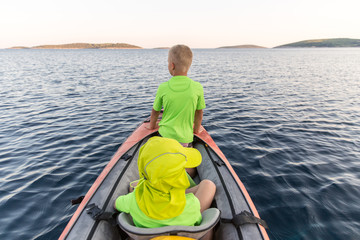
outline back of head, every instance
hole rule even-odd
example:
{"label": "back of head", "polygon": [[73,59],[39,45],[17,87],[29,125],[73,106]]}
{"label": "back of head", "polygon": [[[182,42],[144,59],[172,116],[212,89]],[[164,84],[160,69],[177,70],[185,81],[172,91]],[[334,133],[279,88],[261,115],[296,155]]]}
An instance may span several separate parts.
{"label": "back of head", "polygon": [[190,67],[192,62],[193,54],[191,50],[188,46],[184,45],[174,45],[169,51],[169,60],[175,64],[177,68],[181,68],[182,71],[186,72],[188,71]]}

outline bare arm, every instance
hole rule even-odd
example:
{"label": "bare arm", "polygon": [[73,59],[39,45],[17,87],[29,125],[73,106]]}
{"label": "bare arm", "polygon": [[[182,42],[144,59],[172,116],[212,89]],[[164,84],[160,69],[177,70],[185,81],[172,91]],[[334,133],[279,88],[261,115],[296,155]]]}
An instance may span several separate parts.
{"label": "bare arm", "polygon": [[202,110],[197,110],[195,111],[194,126],[194,133],[197,133],[195,134],[199,133],[201,124],[202,122],[203,114],[203,110],[201,109]]}
{"label": "bare arm", "polygon": [[157,128],[157,120],[160,113],[160,111],[155,111],[153,108],[151,114],[150,118],[150,122],[148,128],[149,129],[151,130]]}

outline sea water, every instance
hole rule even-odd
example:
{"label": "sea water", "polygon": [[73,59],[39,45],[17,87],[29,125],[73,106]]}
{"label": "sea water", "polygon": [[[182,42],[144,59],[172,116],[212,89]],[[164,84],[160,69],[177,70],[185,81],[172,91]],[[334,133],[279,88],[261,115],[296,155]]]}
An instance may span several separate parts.
{"label": "sea water", "polygon": [[[207,107],[204,112],[203,124],[228,159],[246,187],[260,215],[269,225],[268,233],[271,239],[360,239],[360,48],[339,49],[194,49],[194,59],[189,76],[203,85]],[[85,194],[117,149],[143,119],[149,115],[158,85],[170,78],[167,68],[167,50],[155,49],[127,50],[0,50],[0,239],[57,239],[77,207],[70,204],[70,200]]]}

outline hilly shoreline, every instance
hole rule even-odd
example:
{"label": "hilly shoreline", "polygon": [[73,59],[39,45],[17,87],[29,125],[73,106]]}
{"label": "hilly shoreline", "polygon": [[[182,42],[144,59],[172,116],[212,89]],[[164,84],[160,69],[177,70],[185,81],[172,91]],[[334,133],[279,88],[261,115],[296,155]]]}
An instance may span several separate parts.
{"label": "hilly shoreline", "polygon": [[249,49],[254,48],[267,48],[265,47],[255,45],[247,44],[246,45],[242,45],[228,46],[218,47],[221,49],[226,49],[241,48]]}
{"label": "hilly shoreline", "polygon": [[[306,40],[277,46],[272,48],[345,48],[343,47],[353,48],[360,47],[360,39],[342,38],[333,38],[331,39],[318,39]],[[22,46],[16,46],[7,49],[145,49],[142,47],[125,43],[69,43],[71,44],[47,45],[42,45],[30,47]],[[267,47],[249,44],[244,45],[222,46],[215,49],[266,49]],[[153,49],[169,49],[169,47],[159,47]]]}
{"label": "hilly shoreline", "polygon": [[330,39],[318,39],[306,40],[287,44],[278,46],[274,48],[332,48],[353,47],[360,47],[360,39],[340,38],[334,38]]}
{"label": "hilly shoreline", "polygon": [[142,49],[142,47],[125,43],[102,43],[98,44],[88,43],[72,43],[68,44],[50,45],[42,45],[30,47],[17,46],[9,49]]}

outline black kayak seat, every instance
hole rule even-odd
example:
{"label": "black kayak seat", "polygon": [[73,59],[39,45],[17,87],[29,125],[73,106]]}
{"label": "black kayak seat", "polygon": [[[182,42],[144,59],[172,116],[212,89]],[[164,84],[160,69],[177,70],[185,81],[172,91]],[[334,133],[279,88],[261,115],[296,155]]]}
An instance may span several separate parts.
{"label": "black kayak seat", "polygon": [[167,236],[171,235],[182,236],[197,239],[199,239],[205,235],[209,231],[214,228],[220,219],[220,211],[216,208],[210,208],[205,210],[202,214],[202,223],[198,226],[167,226],[156,228],[141,228],[135,226],[131,217],[130,214],[124,213],[120,213],[117,219],[117,221],[121,229],[127,233],[132,239],[137,240],[144,240],[153,238],[159,236]]}

